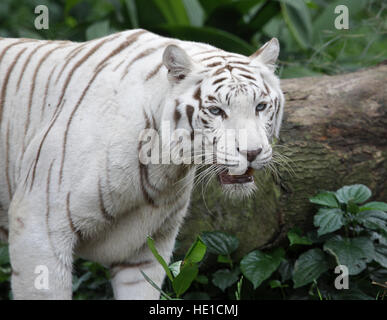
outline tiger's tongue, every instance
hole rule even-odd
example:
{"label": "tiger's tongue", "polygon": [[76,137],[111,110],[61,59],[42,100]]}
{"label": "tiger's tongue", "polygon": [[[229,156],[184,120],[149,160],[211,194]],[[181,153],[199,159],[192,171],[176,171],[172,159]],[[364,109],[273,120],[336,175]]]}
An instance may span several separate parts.
{"label": "tiger's tongue", "polygon": [[252,182],[254,181],[253,172],[254,174],[254,169],[253,169],[249,167],[244,174],[240,175],[231,175],[226,171],[220,172],[219,177],[221,184],[236,184]]}

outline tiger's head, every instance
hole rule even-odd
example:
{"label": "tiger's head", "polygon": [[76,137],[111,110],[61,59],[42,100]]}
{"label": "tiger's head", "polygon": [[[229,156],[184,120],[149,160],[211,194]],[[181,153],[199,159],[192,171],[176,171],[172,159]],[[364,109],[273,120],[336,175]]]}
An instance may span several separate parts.
{"label": "tiger's head", "polygon": [[[282,119],[284,100],[279,81],[275,74],[275,64],[279,54],[279,42],[275,37],[249,57],[237,54],[233,54],[216,49],[198,52],[190,56],[180,46],[170,45],[164,51],[163,62],[167,69],[170,88],[166,96],[165,117],[172,119],[177,132],[188,132],[188,136],[174,140],[175,155],[188,159],[193,163],[201,163],[202,158],[210,167],[207,171],[217,175],[224,191],[231,196],[244,196],[253,194],[255,187],[253,172],[266,166],[272,159],[272,137],[278,137]],[[187,144],[189,140],[194,143]]]}

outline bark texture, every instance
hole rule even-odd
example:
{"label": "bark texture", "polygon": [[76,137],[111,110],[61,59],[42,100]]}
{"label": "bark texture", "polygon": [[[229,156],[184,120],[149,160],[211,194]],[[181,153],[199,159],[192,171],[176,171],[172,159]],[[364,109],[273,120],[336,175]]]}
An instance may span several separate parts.
{"label": "bark texture", "polygon": [[278,166],[278,175],[267,172],[258,172],[255,177],[260,187],[255,197],[242,201],[233,201],[225,199],[216,181],[212,181],[208,186],[198,186],[193,194],[190,212],[179,235],[180,251],[186,250],[195,237],[203,231],[222,230],[237,236],[240,241],[240,248],[237,253],[239,257],[256,248],[265,248],[277,245],[286,235],[287,230],[296,225],[304,229],[312,227],[312,217],[316,210],[315,206],[309,203],[308,198],[321,190],[335,190],[344,185],[362,183],[370,187],[373,193],[372,200],[387,201],[387,74],[387,67],[385,63],[376,67],[344,75],[287,79],[282,81],[282,87],[286,97],[285,114],[280,140],[275,150],[289,158],[286,165]]}

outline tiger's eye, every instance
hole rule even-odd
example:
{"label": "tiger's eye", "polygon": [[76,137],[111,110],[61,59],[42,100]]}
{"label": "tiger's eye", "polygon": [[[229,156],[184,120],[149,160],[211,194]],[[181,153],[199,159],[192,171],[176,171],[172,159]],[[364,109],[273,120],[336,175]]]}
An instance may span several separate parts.
{"label": "tiger's eye", "polygon": [[222,113],[222,109],[217,107],[210,107],[209,110],[213,115],[221,115]]}
{"label": "tiger's eye", "polygon": [[258,104],[256,107],[256,111],[257,113],[262,111],[266,109],[267,105],[268,104],[260,103],[262,104]]}

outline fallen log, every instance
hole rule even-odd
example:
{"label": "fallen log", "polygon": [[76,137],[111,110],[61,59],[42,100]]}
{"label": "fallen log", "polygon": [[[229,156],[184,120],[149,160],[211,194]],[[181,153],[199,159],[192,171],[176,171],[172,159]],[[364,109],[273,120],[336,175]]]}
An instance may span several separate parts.
{"label": "fallen log", "polygon": [[187,248],[201,231],[221,230],[239,237],[240,242],[238,257],[256,248],[265,248],[277,245],[286,235],[286,231],[293,226],[298,226],[305,230],[312,226],[312,217],[316,210],[315,206],[308,202],[308,198],[321,190],[335,190],[344,185],[359,183],[367,185],[373,192],[372,200],[387,201],[387,195],[387,80],[387,64],[382,64],[376,67],[344,75],[287,79],[282,81],[282,87],[286,98],[285,115],[280,139],[275,149],[287,160],[277,167],[278,173],[258,172],[256,178],[260,189],[253,198],[246,200],[233,200],[225,199],[216,181],[197,187],[193,195],[189,214],[179,236],[181,252]]}

